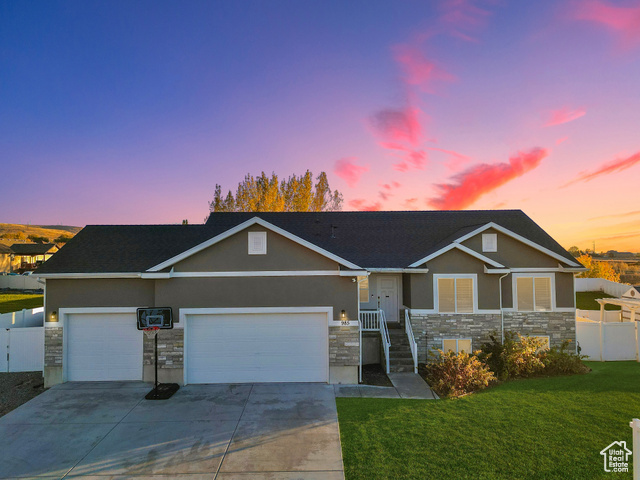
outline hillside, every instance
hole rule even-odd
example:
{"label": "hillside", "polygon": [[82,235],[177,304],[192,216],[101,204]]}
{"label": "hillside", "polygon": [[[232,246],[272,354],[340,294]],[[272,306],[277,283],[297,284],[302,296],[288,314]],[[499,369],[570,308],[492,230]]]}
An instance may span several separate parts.
{"label": "hillside", "polygon": [[28,242],[27,238],[30,234],[48,238],[52,243],[56,237],[63,235],[72,237],[84,227],[57,225],[35,225],[13,224],[0,223],[0,243],[7,245],[15,243]]}

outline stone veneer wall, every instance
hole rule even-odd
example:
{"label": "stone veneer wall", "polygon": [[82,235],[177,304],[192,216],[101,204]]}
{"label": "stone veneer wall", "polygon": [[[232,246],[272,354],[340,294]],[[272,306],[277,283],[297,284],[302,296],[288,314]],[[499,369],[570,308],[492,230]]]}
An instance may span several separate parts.
{"label": "stone veneer wall", "polygon": [[[184,330],[175,328],[170,330],[161,330],[158,334],[158,369],[182,369],[184,364]],[[154,339],[151,339],[144,335],[143,346],[144,344],[143,357],[143,365],[154,365]]]}
{"label": "stone veneer wall", "polygon": [[329,327],[329,356],[330,366],[355,366],[359,365],[359,354],[360,350],[359,339],[359,326],[340,326],[338,327]]}
{"label": "stone veneer wall", "polygon": [[62,327],[45,327],[45,346],[44,367],[62,367],[63,355],[63,331]]}
{"label": "stone veneer wall", "polygon": [[[432,354],[434,349],[442,349],[442,340],[446,338],[471,338],[473,350],[479,349],[482,344],[490,340],[489,336],[495,333],[500,334],[501,328],[501,314],[415,314],[411,313],[411,320],[418,347],[419,362],[425,362]],[[558,346],[565,340],[569,340],[575,345],[576,336],[575,325],[575,312],[504,312],[504,325],[505,331],[512,331],[525,335],[549,335],[551,347]]]}

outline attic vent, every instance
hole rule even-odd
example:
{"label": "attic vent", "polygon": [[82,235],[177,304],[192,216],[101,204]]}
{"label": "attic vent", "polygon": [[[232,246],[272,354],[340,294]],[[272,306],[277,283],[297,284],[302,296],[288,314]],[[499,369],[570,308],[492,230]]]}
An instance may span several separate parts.
{"label": "attic vent", "polygon": [[483,252],[497,252],[497,234],[482,234],[482,246]]}
{"label": "attic vent", "polygon": [[265,255],[267,252],[267,232],[248,232],[248,255]]}

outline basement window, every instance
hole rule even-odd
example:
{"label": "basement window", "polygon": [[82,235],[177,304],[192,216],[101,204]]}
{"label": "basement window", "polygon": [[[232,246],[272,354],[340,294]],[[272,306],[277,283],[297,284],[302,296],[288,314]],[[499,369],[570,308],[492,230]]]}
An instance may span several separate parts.
{"label": "basement window", "polygon": [[265,255],[267,252],[267,232],[248,232],[248,255]]}
{"label": "basement window", "polygon": [[443,339],[443,352],[452,351],[456,353],[464,352],[469,354],[472,353],[471,347],[472,343],[472,339]]}
{"label": "basement window", "polygon": [[482,234],[482,248],[483,252],[497,252],[497,234]]}

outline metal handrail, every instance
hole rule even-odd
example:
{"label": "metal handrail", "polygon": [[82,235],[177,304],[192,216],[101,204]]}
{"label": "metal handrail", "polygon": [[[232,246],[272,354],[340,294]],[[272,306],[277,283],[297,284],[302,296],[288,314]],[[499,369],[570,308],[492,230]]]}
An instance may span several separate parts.
{"label": "metal handrail", "polygon": [[362,326],[362,331],[377,331],[380,329],[379,324],[379,317],[378,310],[360,310],[360,319]]}
{"label": "metal handrail", "polygon": [[389,350],[391,343],[385,315],[383,309],[378,310],[379,325],[382,343],[385,355],[386,367],[386,373],[389,374],[390,372],[390,361]]}
{"label": "metal handrail", "polygon": [[417,343],[413,331],[409,313],[407,308],[404,310],[405,318],[405,330],[407,334],[409,342],[414,363],[414,373],[418,373],[418,360]]}

